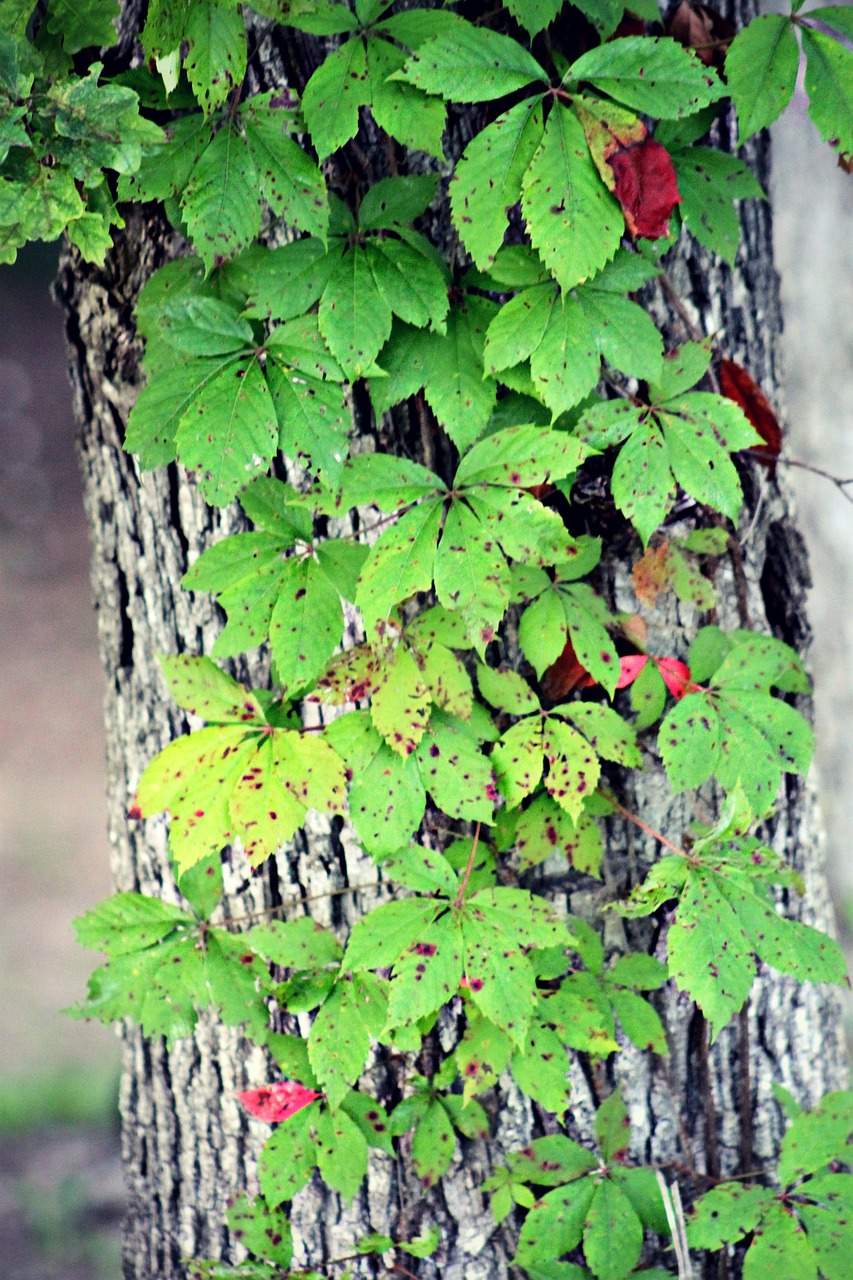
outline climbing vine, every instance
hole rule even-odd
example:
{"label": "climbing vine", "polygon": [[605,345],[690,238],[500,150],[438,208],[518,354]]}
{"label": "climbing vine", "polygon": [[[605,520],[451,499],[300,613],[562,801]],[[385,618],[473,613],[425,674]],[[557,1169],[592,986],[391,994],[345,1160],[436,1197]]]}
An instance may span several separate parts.
{"label": "climbing vine", "polygon": [[[844,956],[831,938],[778,912],[779,891],[803,892],[798,874],[760,838],[785,774],[807,772],[814,743],[800,706],[810,684],[798,655],[772,636],[716,625],[715,565],[730,552],[746,468],[776,465],[779,428],[752,377],[703,333],[671,350],[642,301],[655,281],[671,293],[666,254],[683,233],[731,264],[739,243],[737,201],[764,197],[746,162],[718,148],[717,121],[736,113],[740,144],[778,117],[793,93],[802,50],[811,118],[846,166],[853,152],[853,8],[765,14],[736,33],[708,6],[681,4],[664,21],[654,0],[507,0],[503,7],[409,8],[379,0],[258,0],[251,6],[150,0],[132,68],[113,69],[117,0],[5,0],[0,17],[0,261],[13,261],[21,244],[64,234],[86,262],[104,263],[129,202],[160,202],[188,252],[153,273],[137,301],[147,380],[127,423],[126,445],[144,470],[179,462],[212,506],[239,502],[251,529],[217,541],[186,569],[184,588],[214,594],[226,620],[210,655],[162,656],[170,692],[198,726],[153,758],[139,781],[130,821],[166,813],[180,904],[131,892],[114,895],[76,923],[80,943],[106,954],[76,1015],[138,1021],[147,1036],[188,1037],[206,1007],[268,1051],[278,1077],[240,1095],[247,1112],[272,1127],[258,1163],[259,1196],[234,1199],[227,1224],[251,1259],[234,1267],[195,1259],[194,1275],[262,1278],[340,1274],[348,1260],[294,1273],[287,1205],[316,1173],[345,1198],[359,1193],[371,1148],[389,1161],[406,1157],[426,1187],[444,1177],[459,1139],[490,1139],[482,1099],[504,1073],[548,1116],[548,1131],[508,1157],[485,1183],[496,1221],[517,1215],[515,1266],[532,1280],[666,1276],[643,1267],[644,1241],[671,1248],[681,1276],[689,1275],[689,1251],[719,1253],[746,1239],[744,1274],[843,1280],[851,1255],[853,1094],[832,1094],[807,1115],[779,1091],[789,1123],[776,1168],[728,1182],[633,1164],[627,1108],[617,1089],[597,1109],[594,1149],[570,1139],[569,1053],[595,1066],[627,1043],[665,1058],[668,1039],[651,994],[671,982],[700,1008],[713,1038],[743,1007],[761,965],[809,982],[845,982]],[[255,868],[295,835],[313,810],[347,821],[389,895],[343,936],[315,922],[297,894],[267,919],[217,921],[223,850],[236,843]],[[596,919],[566,918],[535,877],[552,859],[584,884],[605,877],[600,823],[615,815],[648,831],[662,854],[611,912],[667,921],[657,954],[607,952]],[[591,468],[606,479],[614,527],[634,529],[636,614],[616,613],[596,585],[603,545],[573,518],[573,490]],[[326,55],[302,87],[249,91],[246,42],[273,23],[326,39]],[[656,772],[673,793],[702,791],[701,822],[658,833],[626,801],[633,771]],[[686,653],[655,653],[642,611],[670,591],[704,617]],[[351,1256],[382,1255],[404,1276],[440,1244],[435,1228],[409,1240],[374,1234],[352,1241]],[[391,1048],[409,1069],[390,1115],[364,1083],[375,1045]],[[424,444],[420,462],[389,447],[380,424],[404,404],[417,416]],[[270,687],[246,688],[216,663],[264,646],[271,660]],[[359,158],[365,147],[386,149],[388,175],[368,185]],[[465,1030],[449,1052],[433,1034],[449,1005]],[[469,108],[469,141],[444,158],[461,107]],[[376,433],[353,437],[353,404]]]}

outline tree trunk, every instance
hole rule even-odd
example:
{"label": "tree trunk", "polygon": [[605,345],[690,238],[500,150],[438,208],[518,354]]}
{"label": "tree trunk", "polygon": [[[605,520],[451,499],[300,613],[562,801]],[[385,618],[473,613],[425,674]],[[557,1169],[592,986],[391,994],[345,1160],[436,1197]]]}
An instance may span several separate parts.
{"label": "tree trunk", "polygon": [[[209,597],[180,590],[184,569],[213,541],[242,527],[240,511],[208,508],[184,472],[175,467],[143,475],[122,446],[125,424],[139,389],[141,349],[132,315],[138,291],[158,264],[187,249],[155,209],[134,209],[103,271],[66,254],[57,291],[65,311],[93,557],[93,584],[105,674],[110,834],[116,887],[176,899],[163,818],[128,825],[126,814],[141,771],[153,755],[186,728],[186,718],[170,700],[156,654],[209,653],[222,617]],[[658,1002],[672,1043],[668,1061],[641,1054],[627,1043],[601,1073],[573,1060],[571,1125],[577,1136],[587,1137],[607,1075],[621,1083],[633,1127],[634,1156],[716,1174],[748,1171],[773,1160],[784,1123],[771,1086],[780,1082],[807,1106],[845,1081],[838,997],[824,988],[802,986],[773,972],[759,976],[746,1012],[709,1049],[707,1027],[689,999],[670,988]],[[172,1280],[186,1275],[186,1258],[235,1259],[242,1255],[223,1226],[228,1197],[255,1182],[255,1161],[268,1129],[244,1117],[234,1092],[271,1077],[266,1054],[204,1014],[194,1035],[168,1052],[161,1040],[146,1040],[134,1025],[124,1026],[123,1147],[130,1197],[125,1244],[126,1280]],[[366,1231],[417,1234],[422,1219],[439,1223],[443,1243],[434,1258],[406,1264],[427,1280],[504,1280],[511,1251],[511,1227],[496,1229],[479,1186],[499,1156],[543,1129],[543,1113],[509,1085],[490,1104],[497,1139],[490,1146],[464,1141],[443,1184],[426,1195],[405,1162],[373,1157],[364,1189],[349,1206],[315,1179],[292,1207],[297,1266],[318,1266],[351,1251],[354,1239]],[[743,207],[743,241],[734,272],[684,238],[671,275],[684,315],[660,289],[648,301],[673,343],[691,335],[685,326],[718,335],[729,356],[742,362],[778,406],[781,395],[778,340],[781,325],[768,204],[754,200]],[[720,625],[768,630],[801,650],[809,637],[803,610],[808,568],[783,488],[749,465],[739,545],[718,572]],[[227,863],[223,920],[305,897],[315,918],[344,932],[383,892],[350,888],[376,880],[376,867],[339,822],[314,817],[305,832],[258,874],[236,853]],[[823,928],[832,927],[813,788],[788,775],[782,799],[764,837],[803,873],[807,895],[786,908]],[[562,876],[548,876],[549,894],[576,914],[589,916],[639,878],[658,853],[656,841],[614,818],[606,824],[606,878],[601,893],[580,892]],[[256,43],[252,87],[266,87],[310,65],[319,45],[300,36],[285,48],[281,31]],[[689,802],[652,777],[629,801],[656,829],[681,831],[690,817]],[[629,574],[637,545],[609,527],[610,548],[599,583],[618,609],[636,610]],[[652,617],[654,651],[682,654],[698,619],[690,608],[672,605]],[[665,951],[664,932],[655,938],[650,921],[625,923],[608,911],[605,944],[623,950],[625,939]],[[400,1080],[387,1058],[376,1058],[371,1082],[386,1099],[398,1096]],[[577,514],[593,532],[600,519],[591,493],[579,495]],[[768,143],[761,138],[748,158],[767,187]],[[238,677],[262,682],[267,672],[262,658],[235,667]],[[366,1258],[350,1265],[356,1276],[377,1275],[377,1262]],[[407,452],[422,455],[419,426],[410,424]],[[753,4],[736,3],[731,16],[740,24],[753,15]],[[457,1034],[449,1018],[440,1029],[446,1048]],[[127,6],[125,51],[136,14]]]}

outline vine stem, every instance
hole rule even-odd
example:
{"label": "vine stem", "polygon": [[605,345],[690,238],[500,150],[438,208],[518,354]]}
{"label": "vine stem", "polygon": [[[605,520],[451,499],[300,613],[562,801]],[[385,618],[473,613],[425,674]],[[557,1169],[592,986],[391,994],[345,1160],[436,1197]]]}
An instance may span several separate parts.
{"label": "vine stem", "polygon": [[472,841],[472,845],[468,860],[460,887],[453,905],[458,909],[460,908],[464,900],[474,863],[480,835],[481,825],[479,820],[476,825]]}
{"label": "vine stem", "polygon": [[275,915],[291,906],[299,905],[315,901],[382,887],[383,881],[376,881],[350,885],[310,895],[301,895],[290,898],[278,905],[237,916],[231,917],[221,923],[225,925],[234,924],[238,925],[258,919],[262,919]]}
{"label": "vine stem", "polygon": [[622,817],[633,824],[655,839],[663,846],[675,854],[692,861],[691,855],[681,848],[673,843],[659,831],[621,804],[611,792],[602,788],[602,793]]}

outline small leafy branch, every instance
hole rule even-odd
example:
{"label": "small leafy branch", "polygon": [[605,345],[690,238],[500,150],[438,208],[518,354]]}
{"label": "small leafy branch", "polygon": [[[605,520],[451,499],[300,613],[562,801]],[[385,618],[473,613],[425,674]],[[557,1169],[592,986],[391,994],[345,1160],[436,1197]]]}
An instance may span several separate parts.
{"label": "small leafy branch", "polygon": [[[496,1221],[523,1212],[514,1265],[533,1280],[639,1277],[645,1239],[671,1237],[680,1182],[693,1210],[673,1242],[681,1277],[691,1250],[718,1253],[748,1239],[743,1273],[841,1280],[851,1259],[850,1095],[832,1095],[806,1116],[792,1104],[777,1167],[722,1182],[632,1162],[627,1108],[617,1090],[597,1109],[595,1150],[570,1139],[569,1056],[581,1054],[593,1071],[625,1042],[666,1058],[667,1032],[649,995],[671,981],[700,1007],[713,1037],[744,1007],[761,964],[808,982],[845,982],[844,957],[834,940],[778,912],[777,890],[803,892],[798,875],[760,838],[785,774],[808,770],[813,736],[795,701],[810,690],[799,656],[773,637],[715,625],[715,566],[732,551],[747,466],[776,465],[779,425],[752,377],[700,333],[671,351],[640,299],[655,281],[682,317],[665,258],[682,231],[731,264],[740,240],[736,201],[764,195],[745,162],[713,146],[715,121],[733,105],[742,143],[777,117],[792,96],[802,47],[811,119],[846,166],[853,154],[853,9],[837,7],[761,15],[736,34],[709,6],[680,5],[664,24],[654,1],[511,0],[487,12],[315,0],[149,4],[132,67],[111,71],[116,0],[7,0],[0,15],[0,262],[29,240],[65,234],[86,261],[103,264],[127,203],[158,201],[192,251],[154,273],[137,302],[147,381],[129,419],[126,442],[144,469],[180,462],[212,505],[239,501],[251,529],[215,543],[186,570],[184,588],[214,594],[228,619],[209,656],[164,657],[167,684],[198,726],[156,756],[140,780],[130,819],[168,812],[175,876],[185,907],[135,893],[116,894],[77,922],[80,942],[107,955],[76,1015],[138,1021],[148,1036],[188,1037],[205,1007],[267,1049],[282,1077],[240,1095],[248,1113],[274,1127],[258,1162],[259,1197],[233,1200],[227,1226],[254,1260],[234,1267],[196,1260],[197,1276],[318,1277],[349,1262],[295,1272],[287,1205],[316,1173],[344,1198],[360,1191],[369,1155],[408,1160],[427,1188],[445,1175],[460,1138],[491,1140],[483,1098],[504,1073],[548,1115],[549,1132],[508,1157],[487,1182]],[[233,844],[257,867],[303,826],[310,811],[346,818],[389,895],[341,939],[294,903],[284,919],[213,922],[222,891],[221,852]],[[596,923],[563,917],[523,876],[553,858],[581,884],[605,875],[600,823],[615,815],[638,825],[665,851],[614,910],[667,921],[665,954],[608,954]],[[609,500],[643,545],[632,575],[641,608],[670,591],[706,618],[685,654],[654,653],[643,614],[617,614],[593,583],[604,545],[572,521],[573,491],[592,466],[609,478]],[[333,38],[304,87],[248,92],[246,19]],[[626,774],[659,770],[674,794],[702,789],[705,824],[659,833],[624,803]],[[426,442],[422,462],[379,449],[351,453],[354,395],[377,417],[408,405]],[[403,1276],[441,1244],[431,1229],[415,1240],[374,1234],[353,1242],[352,1258],[374,1254]],[[363,1085],[375,1045],[391,1048],[411,1069],[391,1114]],[[271,688],[247,689],[214,663],[264,645],[272,661]],[[387,177],[366,182],[362,130],[366,111],[388,151]],[[453,154],[447,107],[473,107],[470,142]],[[464,1030],[448,1053],[431,1034],[450,1005]],[[301,1018],[302,1036],[273,1030],[274,1017]],[[328,533],[355,510],[354,533]]]}

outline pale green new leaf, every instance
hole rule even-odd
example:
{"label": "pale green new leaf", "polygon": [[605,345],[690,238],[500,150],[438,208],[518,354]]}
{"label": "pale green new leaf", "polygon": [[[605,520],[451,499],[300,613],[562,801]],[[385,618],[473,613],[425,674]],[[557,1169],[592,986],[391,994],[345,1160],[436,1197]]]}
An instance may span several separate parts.
{"label": "pale green new leaf", "polygon": [[377,677],[375,690],[372,695],[370,711],[374,726],[390,748],[403,757],[409,756],[421,741],[426,727],[431,701],[419,667],[409,651],[401,644],[392,655],[387,655]]}
{"label": "pale green new leaf", "polygon": [[790,18],[782,14],[768,13],[754,19],[737,34],[726,54],[725,68],[727,84],[737,111],[740,143],[744,142],[757,131],[771,124],[782,114],[794,91],[799,63],[799,51]]}
{"label": "pale green new leaf", "polygon": [[622,213],[614,198],[604,185],[592,160],[582,126],[573,111],[559,103],[555,103],[548,118],[543,139],[524,177],[522,208],[532,243],[565,292],[602,268],[617,250],[624,227]]}
{"label": "pale green new leaf", "polygon": [[574,729],[558,718],[551,716],[545,722],[543,741],[543,749],[549,764],[549,770],[545,780],[546,789],[553,798],[573,819],[577,820],[582,812],[584,798],[594,792],[600,773],[600,766],[597,756],[587,741]]}
{"label": "pale green new leaf", "polygon": [[600,91],[632,108],[660,119],[680,118],[690,115],[724,96],[725,88],[715,73],[701,63],[696,55],[672,39],[631,36],[607,42],[581,56],[569,69],[566,80],[591,83]]}
{"label": "pale green new leaf", "polygon": [[223,724],[232,722],[259,727],[265,725],[265,719],[260,705],[254,693],[225,673],[208,658],[183,654],[173,657],[163,656],[160,660],[172,696],[180,706],[210,723]]}

